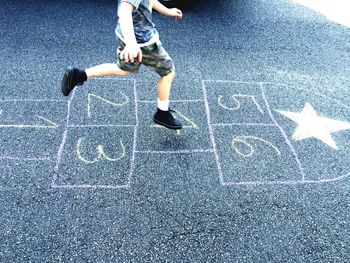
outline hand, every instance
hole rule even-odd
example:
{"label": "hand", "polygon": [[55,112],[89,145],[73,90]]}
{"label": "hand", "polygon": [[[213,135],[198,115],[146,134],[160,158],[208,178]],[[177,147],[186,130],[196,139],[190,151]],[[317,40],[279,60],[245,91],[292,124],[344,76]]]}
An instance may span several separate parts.
{"label": "hand", "polygon": [[168,10],[168,16],[175,17],[175,20],[179,20],[182,19],[183,15],[182,16],[182,11],[176,8],[172,8]]}
{"label": "hand", "polygon": [[134,63],[134,59],[137,58],[137,59],[140,63],[142,60],[142,52],[140,48],[140,47],[135,44],[136,45],[126,45],[124,49],[121,51],[119,55],[120,59],[126,62],[129,62]]}

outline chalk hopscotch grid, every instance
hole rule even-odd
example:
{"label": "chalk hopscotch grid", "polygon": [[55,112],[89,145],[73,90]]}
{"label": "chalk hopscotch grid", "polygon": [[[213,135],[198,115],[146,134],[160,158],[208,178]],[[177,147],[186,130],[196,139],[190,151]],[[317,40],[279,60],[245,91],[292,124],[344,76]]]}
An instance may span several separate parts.
{"label": "chalk hopscotch grid", "polygon": [[[273,114],[264,89],[264,85],[276,85],[289,86],[286,84],[281,83],[263,82],[256,82],[221,80],[208,80],[202,80],[202,86],[203,92],[205,99],[205,106],[207,115],[207,119],[212,143],[213,147],[218,170],[219,176],[220,181],[223,186],[247,186],[270,185],[286,185],[309,184],[320,184],[325,183],[336,182],[350,177],[350,172],[344,175],[329,179],[314,180],[310,180],[306,179],[306,175],[303,168],[298,155],[296,152],[285,131],[275,118]],[[301,175],[301,180],[287,180],[281,181],[277,180],[273,181],[254,181],[232,182],[228,182],[224,181],[224,176],[222,170],[219,153],[218,153],[216,144],[215,137],[212,126],[235,126],[233,125],[264,126],[273,126],[277,127],[280,131],[290,149],[291,150],[298,165],[299,171]],[[238,84],[257,84],[259,87],[265,104],[267,108],[268,113],[270,117],[274,124],[241,123],[223,124],[212,124],[211,121],[210,108],[207,95],[206,88],[206,84],[211,82],[217,83]],[[344,105],[338,101],[334,99],[330,99],[341,105]],[[324,95],[320,94],[322,97],[326,97]]]}
{"label": "chalk hopscotch grid", "polygon": [[[276,84],[278,83],[262,82],[227,81],[215,80],[202,80],[202,90],[204,99],[192,100],[173,100],[173,102],[204,102],[208,125],[210,138],[213,148],[211,149],[197,149],[174,151],[137,151],[137,129],[139,125],[138,114],[138,103],[156,103],[156,101],[138,100],[137,98],[136,81],[134,80],[134,85],[135,112],[136,118],[136,125],[134,129],[133,147],[128,184],[124,185],[57,185],[53,182],[53,187],[60,188],[97,188],[108,189],[129,188],[131,184],[135,160],[137,153],[146,154],[198,154],[213,153],[216,161],[221,185],[226,186],[246,186],[269,185],[282,185],[305,184],[315,184],[331,182],[335,182],[346,178],[350,176],[350,173],[345,175],[330,179],[314,180],[305,180],[306,176],[297,154],[293,146],[289,140],[285,131],[278,123],[274,117],[264,91],[264,84]],[[300,173],[302,178],[301,180],[269,181],[261,181],[225,182],[220,161],[220,157],[217,150],[213,128],[215,126],[235,126],[233,125],[244,126],[258,126],[277,127],[280,131],[285,139],[287,144],[290,148],[298,164]],[[229,124],[211,123],[210,107],[209,105],[206,88],[206,82],[230,83],[249,84],[257,84],[259,87],[265,104],[268,110],[268,113],[273,123],[233,123]],[[113,127],[132,126],[134,125],[86,125],[83,127]],[[81,127],[78,125],[70,125],[68,120],[66,130],[71,127]],[[68,117],[70,114],[70,104],[74,96],[74,92],[68,103],[69,112]],[[62,142],[66,142],[67,133],[65,130]],[[58,156],[62,154],[63,148],[59,151]],[[53,181],[57,180],[57,173],[56,176]],[[283,86],[287,84],[279,84]],[[58,161],[61,158],[57,158]]]}
{"label": "chalk hopscotch grid", "polygon": [[[57,153],[54,173],[51,184],[53,188],[65,188],[69,189],[82,188],[91,188],[112,189],[129,188],[131,184],[134,169],[136,153],[147,154],[198,154],[213,153],[215,157],[221,185],[226,186],[238,186],[277,185],[312,184],[319,184],[323,183],[336,182],[350,177],[350,172],[346,174],[330,179],[314,180],[308,180],[298,156],[292,144],[288,138],[287,134],[274,117],[267,98],[264,85],[270,85],[289,86],[282,83],[262,82],[233,81],[229,80],[202,80],[202,90],[204,99],[186,100],[173,100],[173,102],[204,102],[208,125],[210,138],[213,148],[211,149],[198,149],[174,151],[137,151],[137,130],[139,125],[138,112],[138,103],[156,103],[156,101],[138,100],[137,94],[136,81],[131,79],[103,78],[124,81],[132,81],[134,86],[135,113],[136,121],[136,125],[72,125],[69,123],[71,111],[71,104],[74,98],[75,90],[72,93],[68,100],[44,99],[21,99],[5,98],[0,100],[0,102],[67,102],[67,114],[66,125],[62,136],[62,140]],[[298,164],[302,180],[268,181],[236,182],[225,182],[223,176],[220,160],[214,136],[213,127],[218,126],[234,126],[232,125],[245,126],[264,126],[277,127],[281,132],[292,152]],[[81,127],[134,127],[132,154],[130,162],[130,169],[127,185],[91,185],[87,184],[73,185],[61,185],[57,184],[59,167],[61,163],[64,146],[68,138],[68,132],[69,128],[78,128]],[[273,123],[233,123],[229,124],[211,123],[210,109],[206,89],[206,84],[211,82],[220,83],[252,84],[259,85],[263,99]],[[49,161],[52,159],[48,156],[38,157],[28,157],[0,156],[0,160],[33,161]],[[335,99],[320,93],[312,92],[318,95],[336,103],[349,110],[350,107]],[[300,91],[305,89],[298,88]]]}
{"label": "chalk hopscotch grid", "polygon": [[[131,79],[109,78],[95,78],[96,80],[103,79],[110,79],[119,81],[123,81],[127,80],[133,83],[135,109],[134,109],[136,121],[136,125],[70,125],[69,121],[71,113],[71,106],[76,90],[74,89],[68,100],[67,105],[67,117],[66,126],[62,137],[62,141],[58,150],[56,160],[56,164],[54,169],[54,173],[51,185],[52,188],[75,189],[83,188],[94,189],[126,189],[130,188],[132,175],[134,168],[136,151],[137,135],[137,130],[139,122],[137,111],[138,113],[137,95],[136,84],[136,80]],[[132,154],[130,162],[130,166],[128,180],[127,184],[119,185],[84,184],[56,184],[59,176],[59,169],[62,159],[63,150],[68,137],[68,129],[77,127],[134,127],[133,136],[133,141]]]}
{"label": "chalk hopscotch grid", "polygon": [[[132,81],[134,88],[135,111],[136,125],[72,125],[69,123],[71,111],[71,104],[74,98],[75,90],[72,93],[68,100],[46,99],[25,99],[3,98],[0,102],[67,102],[67,116],[66,125],[62,136],[62,140],[57,153],[52,184],[52,188],[93,188],[110,189],[129,188],[131,184],[135,162],[136,153],[147,154],[198,154],[213,153],[216,160],[220,183],[224,186],[275,185],[279,184],[283,185],[304,184],[316,184],[334,182],[340,181],[350,177],[350,172],[346,174],[330,179],[314,180],[308,180],[298,156],[285,131],[274,117],[266,95],[264,85],[271,85],[288,86],[288,84],[267,82],[255,82],[224,80],[202,80],[202,88],[204,99],[180,100],[173,100],[173,102],[204,102],[208,125],[210,138],[213,148],[211,149],[197,149],[174,151],[137,151],[137,130],[139,125],[138,112],[138,103],[156,103],[156,101],[138,100],[137,94],[136,81],[131,79],[103,78],[124,81]],[[220,157],[218,153],[213,130],[214,126],[264,126],[277,127],[281,133],[292,152],[298,164],[302,180],[269,181],[235,182],[225,182],[220,161]],[[68,138],[68,132],[69,128],[78,128],[81,127],[134,127],[132,154],[130,162],[130,169],[127,185],[91,185],[87,184],[75,185],[59,185],[56,183],[58,178],[58,172],[62,157],[64,146]],[[264,102],[267,108],[268,113],[273,123],[233,123],[229,124],[211,123],[210,109],[206,89],[206,84],[211,82],[220,83],[252,84],[259,85]],[[31,161],[49,161],[52,159],[48,156],[36,157],[0,156],[0,160]],[[349,110],[350,107],[335,99],[320,93],[312,92],[317,95],[325,98]],[[297,89],[304,90],[298,87]]]}

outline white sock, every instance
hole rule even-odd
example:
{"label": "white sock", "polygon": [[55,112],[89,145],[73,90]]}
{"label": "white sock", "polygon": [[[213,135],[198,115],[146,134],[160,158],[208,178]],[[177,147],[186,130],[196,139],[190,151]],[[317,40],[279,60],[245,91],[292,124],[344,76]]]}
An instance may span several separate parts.
{"label": "white sock", "polygon": [[168,111],[169,109],[169,100],[165,100],[163,101],[158,98],[157,101],[157,105],[158,109],[162,110],[163,111]]}

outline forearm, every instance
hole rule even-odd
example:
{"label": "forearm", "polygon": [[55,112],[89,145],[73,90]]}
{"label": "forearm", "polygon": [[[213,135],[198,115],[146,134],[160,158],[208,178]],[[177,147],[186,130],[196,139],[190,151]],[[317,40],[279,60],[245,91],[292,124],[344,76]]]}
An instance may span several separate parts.
{"label": "forearm", "polygon": [[136,45],[137,43],[135,36],[134,30],[133,26],[132,13],[134,7],[130,4],[122,1],[120,5],[118,13],[120,26],[124,40],[126,45]]}
{"label": "forearm", "polygon": [[155,10],[163,15],[168,16],[169,14],[169,9],[158,1],[159,0],[153,0],[152,3],[152,9]]}

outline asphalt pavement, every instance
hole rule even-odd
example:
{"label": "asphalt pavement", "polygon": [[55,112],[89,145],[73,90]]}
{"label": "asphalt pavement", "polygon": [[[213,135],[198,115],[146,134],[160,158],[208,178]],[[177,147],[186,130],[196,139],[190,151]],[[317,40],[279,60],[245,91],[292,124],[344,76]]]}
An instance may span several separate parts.
{"label": "asphalt pavement", "polygon": [[86,68],[101,63],[114,62],[117,45],[114,34],[117,6],[115,0],[58,1],[12,1],[0,2],[0,70],[1,74],[0,117],[1,146],[0,151],[0,262],[350,262],[350,256],[350,94],[349,87],[350,29],[326,19],[323,15],[289,0],[259,0],[175,1],[185,15],[180,22],[154,13],[154,18],[164,46],[175,62],[177,75],[172,88],[171,106],[185,125],[179,133],[154,125],[152,118],[156,108],[157,75],[143,67],[139,73],[126,76],[92,79],[80,86],[67,98],[61,94],[60,83],[66,66]]}

